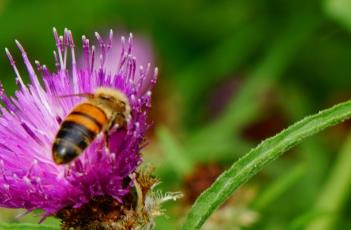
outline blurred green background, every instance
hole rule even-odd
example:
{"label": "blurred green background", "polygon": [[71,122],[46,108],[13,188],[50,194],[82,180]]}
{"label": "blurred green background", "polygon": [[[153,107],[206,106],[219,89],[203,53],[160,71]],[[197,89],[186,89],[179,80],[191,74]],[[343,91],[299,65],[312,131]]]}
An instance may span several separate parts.
{"label": "blurred green background", "polygon": [[[157,229],[178,229],[190,205],[203,189],[210,185],[215,178],[233,162],[262,140],[275,134],[284,128],[307,115],[314,113],[351,97],[351,0],[299,0],[291,1],[263,0],[257,1],[243,0],[231,1],[187,0],[81,1],[44,1],[34,0],[22,1],[0,0],[0,46],[10,48],[19,66],[23,70],[19,53],[15,48],[14,39],[19,39],[25,47],[32,61],[38,59],[53,69],[52,51],[55,46],[52,34],[53,25],[61,31],[66,27],[72,30],[78,47],[80,35],[85,34],[93,40],[93,32],[98,31],[105,35],[111,27],[116,32],[133,32],[136,37],[147,38],[148,47],[135,47],[141,52],[145,52],[160,69],[159,81],[154,93],[152,115],[154,125],[149,134],[150,144],[143,154],[146,162],[156,166],[156,173],[163,183],[158,187],[166,191],[183,191],[185,198],[177,202],[166,205],[167,217],[158,218]],[[351,146],[350,123],[346,122],[313,137],[275,162],[240,189],[228,202],[209,219],[203,229],[347,229],[351,224]],[[1,80],[10,94],[15,90],[14,75],[4,52],[0,57]],[[30,214],[19,219],[13,218],[19,211],[1,209],[0,222],[37,222],[39,218]],[[49,218],[45,223],[56,222]]]}

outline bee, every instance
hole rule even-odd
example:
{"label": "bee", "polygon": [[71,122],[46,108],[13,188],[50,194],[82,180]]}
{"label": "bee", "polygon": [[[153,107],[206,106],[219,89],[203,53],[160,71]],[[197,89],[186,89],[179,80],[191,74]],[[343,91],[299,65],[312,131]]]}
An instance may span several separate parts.
{"label": "bee", "polygon": [[56,164],[66,164],[72,161],[82,153],[94,140],[98,134],[103,133],[105,140],[105,146],[108,146],[108,139],[109,133],[113,128],[121,129],[126,128],[131,116],[131,110],[127,96],[122,92],[118,90],[110,88],[102,88],[96,89],[95,93],[68,95],[69,96],[82,96],[86,98],[86,100],[75,106],[63,121],[56,135],[52,148],[53,159]]}

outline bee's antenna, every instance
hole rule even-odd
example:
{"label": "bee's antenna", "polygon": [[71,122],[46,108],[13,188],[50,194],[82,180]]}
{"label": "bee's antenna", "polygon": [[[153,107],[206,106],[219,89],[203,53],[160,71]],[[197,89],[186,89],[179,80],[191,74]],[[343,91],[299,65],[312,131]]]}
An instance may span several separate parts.
{"label": "bee's antenna", "polygon": [[59,95],[57,96],[61,98],[72,97],[82,97],[91,98],[95,95],[94,94],[88,93],[80,93],[76,94],[71,94],[63,95]]}

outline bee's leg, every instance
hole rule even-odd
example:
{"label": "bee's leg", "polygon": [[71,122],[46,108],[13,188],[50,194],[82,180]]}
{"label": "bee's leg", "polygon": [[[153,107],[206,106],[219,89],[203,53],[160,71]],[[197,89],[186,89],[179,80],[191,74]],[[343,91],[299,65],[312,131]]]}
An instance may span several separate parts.
{"label": "bee's leg", "polygon": [[104,141],[104,146],[107,153],[110,153],[109,144],[109,131],[108,127],[109,123],[106,128],[105,127],[103,131]]}
{"label": "bee's leg", "polygon": [[127,129],[127,125],[124,114],[120,112],[118,112],[115,117],[114,120],[114,126],[115,126],[117,131],[125,130]]}
{"label": "bee's leg", "polygon": [[104,137],[104,142],[105,148],[108,154],[109,152],[110,154],[109,141],[109,134],[114,124],[114,122],[116,115],[113,115],[112,117],[106,126],[103,131]]}
{"label": "bee's leg", "polygon": [[109,152],[109,134],[108,130],[105,130],[104,133],[104,145],[107,151]]}

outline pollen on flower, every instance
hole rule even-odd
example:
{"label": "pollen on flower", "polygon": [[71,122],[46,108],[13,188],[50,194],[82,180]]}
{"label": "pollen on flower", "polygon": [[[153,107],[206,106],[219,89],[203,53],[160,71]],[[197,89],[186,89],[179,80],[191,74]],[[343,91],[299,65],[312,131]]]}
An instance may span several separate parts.
{"label": "pollen on flower", "polygon": [[[10,208],[23,208],[29,211],[41,208],[44,212],[43,217],[51,215],[61,218],[65,227],[83,226],[81,224],[108,223],[112,225],[130,225],[134,216],[140,225],[139,214],[145,210],[144,205],[156,181],[153,177],[135,171],[142,161],[140,153],[145,143],[145,133],[149,126],[148,113],[151,106],[151,91],[157,80],[157,69],[152,70],[150,63],[143,67],[137,67],[136,58],[133,53],[133,37],[130,33],[128,38],[121,37],[120,56],[111,60],[109,53],[115,46],[111,30],[106,41],[100,33],[95,33],[97,44],[96,49],[87,36],[82,36],[82,62],[76,61],[76,46],[71,30],[65,29],[62,36],[53,28],[54,39],[57,48],[53,53],[56,70],[50,71],[45,64],[35,61],[35,70],[21,42],[15,41],[27,70],[30,81],[28,85],[24,83],[15,61],[9,50],[5,49],[6,54],[15,73],[15,79],[18,89],[13,96],[8,96],[0,83],[0,98],[3,105],[0,110],[0,206]],[[56,133],[69,112],[83,100],[79,97],[61,97],[65,95],[75,95],[93,93],[100,86],[119,90],[128,98],[132,115],[129,119],[127,128],[122,131],[114,131],[109,134],[109,147],[105,147],[103,135],[99,135],[78,158],[68,165],[58,165],[53,161],[52,148]],[[142,193],[135,192],[139,185]],[[115,67],[107,66],[107,63],[114,63]],[[133,181],[129,175],[136,175]],[[140,199],[139,206],[134,199]]]}

